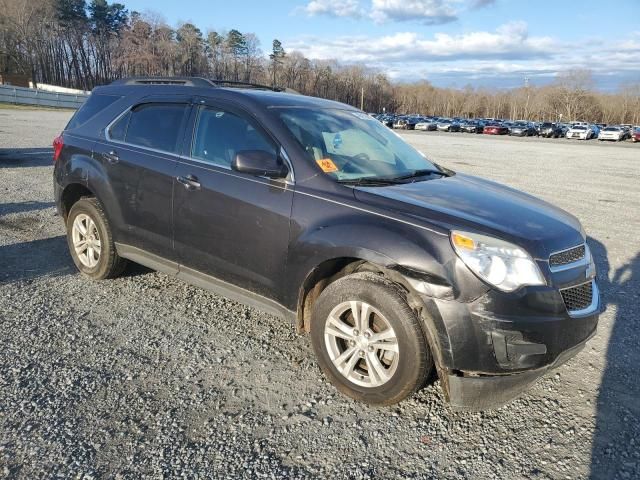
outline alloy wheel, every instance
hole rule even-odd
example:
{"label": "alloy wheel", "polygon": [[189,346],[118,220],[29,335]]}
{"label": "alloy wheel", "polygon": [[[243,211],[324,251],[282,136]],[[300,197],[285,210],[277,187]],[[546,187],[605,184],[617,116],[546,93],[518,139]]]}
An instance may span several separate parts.
{"label": "alloy wheel", "polygon": [[339,304],[332,310],[325,323],[324,334],[325,344],[331,360],[336,369],[349,381],[359,386],[372,388],[381,386],[392,378],[397,368],[400,353],[396,334],[388,320],[378,310],[368,303],[360,301],[347,301]]}
{"label": "alloy wheel", "polygon": [[98,264],[101,252],[101,242],[97,226],[88,214],[81,213],[74,219],[72,227],[72,240],[74,250],[80,262],[86,267],[93,268]]}

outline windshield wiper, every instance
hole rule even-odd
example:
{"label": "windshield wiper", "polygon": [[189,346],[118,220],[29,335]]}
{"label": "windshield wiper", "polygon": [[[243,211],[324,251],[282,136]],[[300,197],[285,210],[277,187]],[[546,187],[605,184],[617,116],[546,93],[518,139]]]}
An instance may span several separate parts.
{"label": "windshield wiper", "polygon": [[393,178],[373,177],[362,177],[354,179],[347,179],[337,180],[338,183],[349,185],[356,185],[379,186],[391,185],[395,184],[404,183]]}
{"label": "windshield wiper", "polygon": [[433,174],[437,174],[443,176],[449,176],[449,174],[443,171],[435,169],[418,169],[406,174],[392,177],[362,177],[354,179],[348,179],[336,180],[340,183],[350,185],[384,186],[386,185],[405,184],[407,180]]}
{"label": "windshield wiper", "polygon": [[397,181],[406,180],[416,178],[433,174],[437,174],[443,176],[448,176],[448,174],[443,171],[435,169],[418,169],[409,173],[391,178],[390,180]]}

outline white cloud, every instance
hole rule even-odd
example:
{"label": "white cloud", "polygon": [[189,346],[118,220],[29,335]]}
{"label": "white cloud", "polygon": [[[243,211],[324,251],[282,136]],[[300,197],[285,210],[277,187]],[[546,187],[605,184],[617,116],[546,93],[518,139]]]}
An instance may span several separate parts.
{"label": "white cloud", "polygon": [[590,68],[596,76],[607,76],[625,81],[640,82],[640,43],[634,33],[614,43],[604,43],[584,41],[562,42],[551,37],[530,35],[526,22],[510,22],[491,32],[483,31],[468,32],[456,35],[437,33],[428,37],[414,31],[406,31],[380,37],[358,36],[328,37],[307,37],[288,42],[284,46],[290,51],[295,49],[312,59],[335,59],[342,63],[361,63],[380,70],[396,80],[437,80],[442,84],[456,83],[460,86],[480,80],[494,79],[496,84],[516,86],[521,84],[525,75],[531,78],[549,78],[564,70],[571,68]]}
{"label": "white cloud", "polygon": [[459,15],[463,10],[481,8],[493,4],[496,0],[376,0],[364,1],[364,7],[361,0],[313,0],[300,7],[296,8],[293,12],[301,12],[309,16],[323,15],[333,17],[368,18],[377,23],[398,22],[415,22],[430,25],[443,24],[457,20]]}
{"label": "white cloud", "polygon": [[414,32],[403,32],[381,37],[338,37],[330,40],[312,37],[289,43],[288,48],[299,50],[309,58],[335,58],[338,51],[342,62],[381,62],[430,61],[452,60],[464,58],[523,58],[548,55],[557,47],[551,38],[545,37],[529,37],[525,22],[511,22],[500,27],[494,32],[473,32],[457,35],[437,33],[429,40]]}
{"label": "white cloud", "polygon": [[376,23],[383,23],[389,21],[403,22],[406,21],[418,21],[428,25],[447,23],[457,19],[457,11],[454,7],[454,3],[450,0],[372,0],[372,7],[370,12],[370,16]]}
{"label": "white cloud", "polygon": [[313,0],[300,9],[309,16],[324,15],[335,17],[352,17],[356,18],[362,16],[362,11],[359,0]]}
{"label": "white cloud", "polygon": [[482,8],[495,4],[495,0],[471,0],[470,4],[470,8],[475,9]]}

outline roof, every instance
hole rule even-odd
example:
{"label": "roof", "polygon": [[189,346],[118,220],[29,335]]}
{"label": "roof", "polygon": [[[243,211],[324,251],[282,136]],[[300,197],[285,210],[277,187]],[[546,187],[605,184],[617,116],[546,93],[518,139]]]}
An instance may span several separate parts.
{"label": "roof", "polygon": [[356,109],[348,105],[335,101],[300,94],[291,90],[284,91],[266,86],[250,83],[212,80],[196,77],[147,77],[143,78],[129,78],[118,80],[104,87],[97,87],[104,93],[115,92],[123,89],[149,92],[149,94],[169,95],[174,94],[186,95],[233,100],[244,103],[253,103],[265,108],[290,107]]}

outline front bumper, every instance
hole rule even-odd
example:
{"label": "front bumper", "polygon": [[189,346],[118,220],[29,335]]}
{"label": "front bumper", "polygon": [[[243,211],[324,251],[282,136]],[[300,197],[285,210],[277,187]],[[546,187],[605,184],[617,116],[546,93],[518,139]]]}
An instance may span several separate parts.
{"label": "front bumper", "polygon": [[467,410],[485,410],[500,407],[517,397],[531,386],[542,376],[549,371],[561,365],[579,353],[584,347],[587,341],[595,334],[595,329],[590,336],[582,342],[561,353],[551,365],[542,368],[509,375],[479,376],[461,376],[449,374],[442,382],[447,384],[450,404],[454,409]]}
{"label": "front bumper", "polygon": [[592,306],[585,310],[569,313],[566,308],[560,291],[556,288],[547,286],[527,287],[510,294],[492,290],[470,303],[423,297],[428,312],[437,328],[433,335],[438,341],[436,357],[439,375],[446,395],[451,405],[457,408],[478,410],[498,407],[516,397],[545,373],[575,355],[596,332],[601,305],[600,294],[594,281]]}

